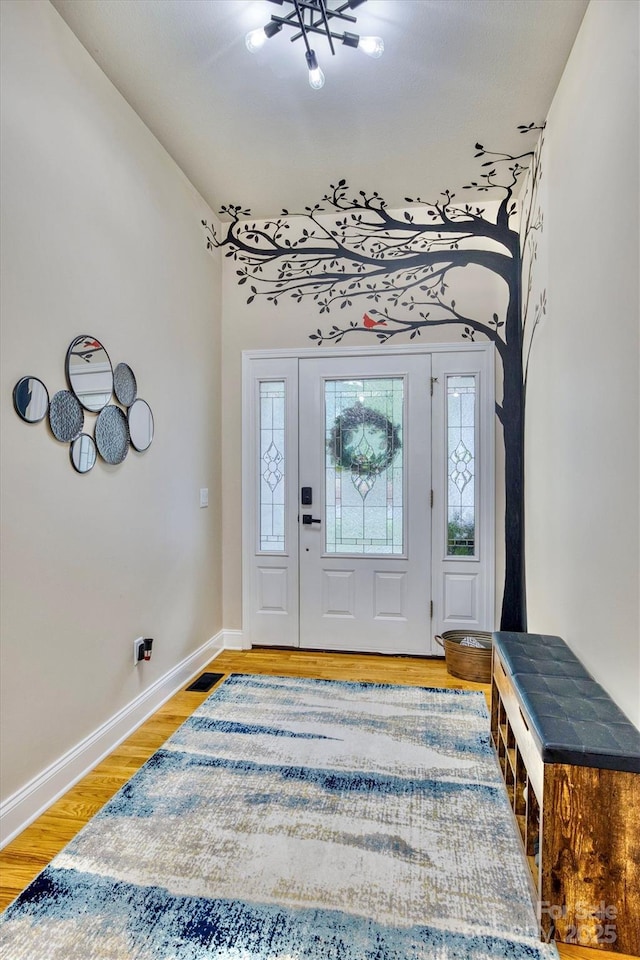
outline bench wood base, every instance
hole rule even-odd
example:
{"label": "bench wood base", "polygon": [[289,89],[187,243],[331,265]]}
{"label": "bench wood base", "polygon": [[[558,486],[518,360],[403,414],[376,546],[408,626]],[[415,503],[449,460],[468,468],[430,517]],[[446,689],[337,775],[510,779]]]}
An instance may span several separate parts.
{"label": "bench wood base", "polygon": [[491,721],[492,737],[530,870],[532,895],[538,911],[543,939],[640,956],[640,774],[564,764],[544,763],[530,730],[530,721],[498,652],[494,649]]}

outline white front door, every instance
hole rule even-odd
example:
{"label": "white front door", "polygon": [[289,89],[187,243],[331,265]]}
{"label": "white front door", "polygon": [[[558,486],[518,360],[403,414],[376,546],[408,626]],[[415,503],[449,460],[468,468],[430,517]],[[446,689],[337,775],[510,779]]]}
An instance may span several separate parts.
{"label": "white front door", "polygon": [[466,346],[433,344],[427,349],[408,345],[383,352],[380,348],[245,353],[243,363],[243,644],[408,654],[441,654],[433,636],[448,630],[492,630],[494,625],[494,378],[492,346],[474,343]]}
{"label": "white front door", "polygon": [[429,651],[431,478],[430,355],[379,356],[357,358],[345,357],[299,360],[299,476],[300,492],[299,553],[300,647],[307,648],[424,655]]}

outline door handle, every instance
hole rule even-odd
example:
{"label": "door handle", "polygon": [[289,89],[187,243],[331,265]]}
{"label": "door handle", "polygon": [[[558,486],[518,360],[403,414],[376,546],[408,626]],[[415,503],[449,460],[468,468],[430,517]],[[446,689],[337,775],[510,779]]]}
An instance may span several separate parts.
{"label": "door handle", "polygon": [[303,514],[302,519],[303,525],[317,524],[321,524],[321,519],[314,518],[309,514]]}

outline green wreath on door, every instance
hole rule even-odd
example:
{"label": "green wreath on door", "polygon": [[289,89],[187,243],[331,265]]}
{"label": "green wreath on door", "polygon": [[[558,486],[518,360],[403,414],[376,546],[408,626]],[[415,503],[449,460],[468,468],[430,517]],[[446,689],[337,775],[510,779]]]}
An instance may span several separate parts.
{"label": "green wreath on door", "polygon": [[[336,419],[327,444],[329,452],[337,468],[372,476],[377,476],[389,467],[402,446],[399,435],[399,429],[385,415],[362,404],[356,404],[342,412]],[[360,449],[364,438],[369,450]],[[375,440],[378,449],[374,448],[371,440]],[[380,435],[385,443],[379,443]]]}

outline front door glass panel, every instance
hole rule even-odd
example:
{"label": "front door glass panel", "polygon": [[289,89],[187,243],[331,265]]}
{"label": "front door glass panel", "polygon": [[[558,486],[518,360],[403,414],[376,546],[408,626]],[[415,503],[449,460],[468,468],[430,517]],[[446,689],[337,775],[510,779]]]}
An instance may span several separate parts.
{"label": "front door glass panel", "polygon": [[325,549],[327,554],[386,555],[404,555],[404,455],[403,438],[404,416],[404,377],[354,380],[325,380],[325,433],[326,445],[325,468]]}
{"label": "front door glass panel", "polygon": [[284,380],[260,382],[260,456],[258,460],[260,499],[260,551],[285,552],[285,405],[286,401]]}
{"label": "front door glass panel", "polygon": [[476,487],[475,483],[476,467],[476,377],[471,376],[447,376],[447,449],[448,455],[447,556],[476,556]]}

